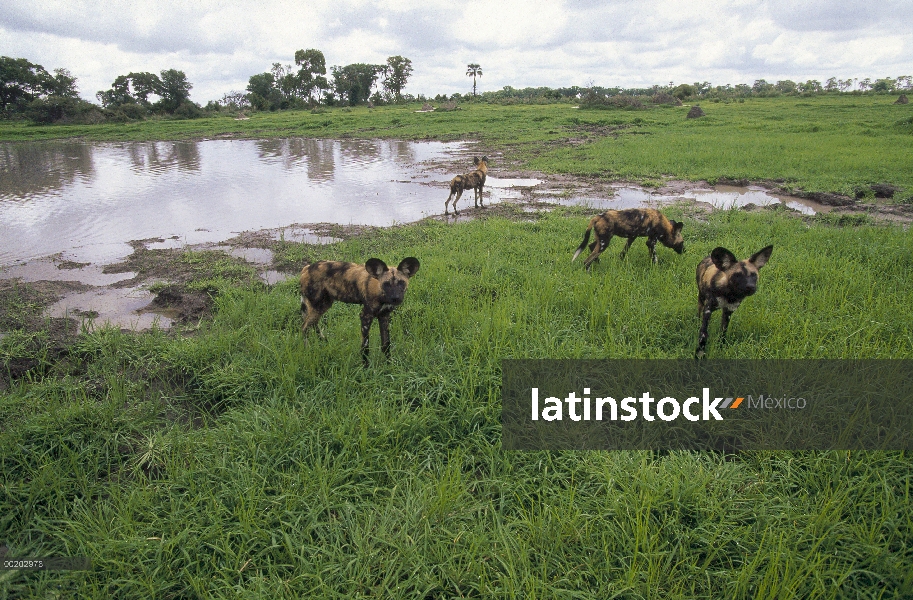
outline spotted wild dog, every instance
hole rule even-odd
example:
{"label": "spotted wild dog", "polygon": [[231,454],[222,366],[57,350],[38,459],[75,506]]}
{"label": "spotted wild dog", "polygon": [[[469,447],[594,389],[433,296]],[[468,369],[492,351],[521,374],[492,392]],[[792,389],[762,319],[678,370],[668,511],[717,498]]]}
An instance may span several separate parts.
{"label": "spotted wild dog", "polygon": [[455,216],[458,213],[456,205],[462,194],[466,190],[474,190],[475,207],[484,206],[482,199],[483,188],[485,183],[488,169],[487,156],[480,158],[476,157],[473,162],[477,167],[475,171],[465,174],[455,176],[450,183],[450,194],[445,202],[445,215],[449,215],[448,206],[452,201]]}
{"label": "spotted wild dog", "polygon": [[655,247],[657,241],[681,254],[684,250],[684,241],[681,233],[683,223],[669,219],[655,208],[610,210],[591,219],[585,232],[583,240],[573,255],[572,262],[580,255],[589,241],[591,230],[595,230],[596,238],[589,246],[591,252],[584,262],[587,271],[606,248],[614,235],[627,238],[627,242],[620,256],[622,260],[637,237],[647,237],[646,244],[650,251],[653,263],[657,263]]}
{"label": "spotted wild dog", "polygon": [[321,261],[305,265],[300,276],[301,309],[303,318],[302,332],[306,337],[310,327],[317,328],[321,338],[325,337],[318,326],[319,319],[336,301],[364,305],[360,316],[362,338],[361,351],[364,364],[368,363],[370,327],[376,317],[379,322],[382,350],[389,359],[390,353],[389,326],[391,314],[403,301],[409,280],[419,269],[419,261],[412,256],[402,260],[398,267],[391,269],[380,259],[372,258],[362,265],[356,263],[333,261]]}
{"label": "spotted wild dog", "polygon": [[743,299],[754,294],[757,289],[759,271],[767,262],[771,256],[773,245],[768,245],[746,260],[738,261],[732,252],[722,247],[717,247],[697,265],[696,276],[699,314],[702,318],[698,344],[695,354],[696,358],[703,358],[708,336],[708,325],[712,312],[718,309],[722,309],[720,341],[724,342],[730,318],[734,310],[739,306]]}

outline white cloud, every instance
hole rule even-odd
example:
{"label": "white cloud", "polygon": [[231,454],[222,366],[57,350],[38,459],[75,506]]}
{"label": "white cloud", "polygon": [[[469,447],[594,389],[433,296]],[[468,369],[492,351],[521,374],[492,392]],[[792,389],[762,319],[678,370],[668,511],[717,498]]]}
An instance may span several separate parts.
{"label": "white cloud", "polygon": [[185,1],[5,0],[0,16],[0,54],[25,58],[49,68],[66,67],[78,78],[83,97],[94,100],[95,91],[109,88],[115,77],[133,71],[183,70],[194,86],[190,97],[201,104],[233,89],[244,89],[250,76],[268,70],[273,62],[291,64],[296,49],[317,48],[324,52],[328,66],[360,62],[379,63],[396,53],[413,60],[414,73],[405,91],[428,94],[466,92],[472,88],[464,68],[470,61],[482,64],[481,90],[515,87],[585,85],[590,79],[599,85],[638,86],[676,82],[749,83],[757,79],[823,80],[831,76],[882,77],[913,73],[913,32],[905,24],[913,21],[913,2],[894,0],[865,4],[852,0],[772,0],[761,3],[750,0],[582,0],[559,2],[509,0],[454,2],[439,0],[280,0],[251,1],[209,0]]}

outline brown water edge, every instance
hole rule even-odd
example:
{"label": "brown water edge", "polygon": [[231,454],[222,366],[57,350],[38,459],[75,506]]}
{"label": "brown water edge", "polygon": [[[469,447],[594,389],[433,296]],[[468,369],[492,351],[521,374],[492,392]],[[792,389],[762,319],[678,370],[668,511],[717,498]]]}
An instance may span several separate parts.
{"label": "brown water edge", "polygon": [[[285,263],[276,250],[284,243],[326,244],[365,234],[381,227],[316,223],[244,232],[218,243],[187,245],[177,238],[154,238],[129,242],[134,251],[118,263],[106,264],[73,263],[58,255],[0,269],[0,284],[7,295],[0,294],[0,332],[19,328],[39,332],[50,322],[61,335],[91,330],[104,324],[131,331],[180,326],[183,331],[190,331],[211,313],[214,291],[190,285],[211,278],[227,266],[241,283],[270,286],[298,273],[302,265]],[[458,215],[425,217],[452,223],[497,216],[517,220],[535,220],[537,214],[556,210],[570,212],[568,206],[591,202],[594,215],[610,207],[657,206],[679,203],[693,219],[715,210],[713,203],[701,200],[716,194],[729,194],[766,189],[762,186],[711,186],[705,182],[670,181],[655,190],[630,184],[568,176],[514,171],[497,173],[500,179],[538,180],[538,185],[516,188],[515,197],[478,209],[466,203]],[[805,219],[809,213],[791,208],[788,203],[798,203],[814,212],[868,213],[879,219],[910,222],[912,215],[901,207],[860,205],[851,199],[813,199],[779,195],[780,204],[764,206],[749,203],[737,208],[750,211],[783,210]],[[27,322],[15,323],[3,318],[11,289],[30,298],[34,314]],[[195,251],[195,261],[184,260],[187,250]]]}

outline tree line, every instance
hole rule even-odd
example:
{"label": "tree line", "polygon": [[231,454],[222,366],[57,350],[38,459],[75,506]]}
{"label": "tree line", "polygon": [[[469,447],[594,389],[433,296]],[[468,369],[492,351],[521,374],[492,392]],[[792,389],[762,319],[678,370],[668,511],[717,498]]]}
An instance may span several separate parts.
{"label": "tree line", "polygon": [[413,71],[411,60],[399,55],[389,57],[384,64],[357,63],[344,66],[330,66],[332,76],[328,80],[325,57],[319,49],[297,50],[294,56],[295,66],[273,63],[271,70],[250,77],[246,91],[233,91],[225,94],[220,102],[222,106],[238,109],[276,110],[280,109],[310,107],[320,104],[353,106],[367,103],[380,104],[410,101],[415,98],[401,93]]}
{"label": "tree line", "polygon": [[908,75],[882,78],[809,80],[804,82],[755,80],[753,84],[713,85],[709,81],[642,88],[601,87],[591,83],[586,86],[515,88],[507,85],[500,90],[477,93],[477,78],[483,74],[478,63],[467,64],[466,76],[472,77],[472,93],[430,96],[404,94],[403,90],[413,72],[411,60],[402,56],[391,56],[382,64],[357,63],[343,66],[331,66],[328,71],[324,54],[318,48],[294,52],[294,64],[273,63],[270,70],[250,77],[245,90],[225,93],[220,101],[210,101],[204,108],[189,99],[192,86],[184,72],[172,68],[157,73],[133,72],[116,77],[110,89],[97,92],[98,105],[80,99],[76,85],[77,80],[67,69],[59,68],[49,72],[42,66],[21,58],[0,57],[0,119],[24,118],[37,123],[73,122],[78,123],[122,122],[161,115],[177,118],[192,118],[221,111],[298,109],[319,106],[348,106],[419,101],[474,101],[500,104],[574,102],[592,106],[636,108],[641,105],[638,97],[721,100],[788,95],[896,93],[913,90],[913,77]]}
{"label": "tree line", "polygon": [[96,97],[101,106],[80,99],[75,79],[67,69],[55,69],[52,75],[42,66],[22,58],[0,57],[0,118],[25,118],[38,123],[68,122],[89,123],[136,120],[153,115],[166,115],[178,118],[192,118],[227,108],[269,110],[310,107],[320,104],[352,106],[367,103],[379,104],[415,100],[402,92],[413,72],[411,60],[402,56],[390,56],[384,64],[360,63],[330,67],[332,76],[328,79],[325,57],[319,49],[307,49],[294,52],[294,65],[274,63],[269,71],[251,76],[246,90],[226,93],[221,100],[202,107],[188,99],[192,85],[183,71],[170,68],[159,73],[135,72],[117,76],[108,90],[97,91]]}

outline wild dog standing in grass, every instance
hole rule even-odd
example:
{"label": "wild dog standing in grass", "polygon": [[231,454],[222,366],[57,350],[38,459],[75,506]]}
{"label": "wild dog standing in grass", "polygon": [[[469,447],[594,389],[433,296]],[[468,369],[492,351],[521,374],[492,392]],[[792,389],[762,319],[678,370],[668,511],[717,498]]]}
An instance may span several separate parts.
{"label": "wild dog standing in grass", "polygon": [[455,215],[458,214],[456,205],[463,192],[470,189],[474,190],[475,207],[484,206],[482,199],[482,193],[487,174],[487,155],[480,158],[476,157],[473,162],[477,167],[475,171],[465,174],[455,176],[450,183],[450,194],[445,202],[445,215],[449,214],[448,207],[452,200]]}
{"label": "wild dog standing in grass", "polygon": [[368,363],[370,326],[376,317],[379,322],[382,350],[389,359],[390,353],[389,325],[391,313],[402,303],[409,280],[419,269],[419,261],[413,256],[402,260],[398,267],[391,269],[382,261],[373,257],[363,265],[355,263],[332,261],[320,261],[304,266],[300,276],[301,308],[303,319],[302,332],[306,336],[310,327],[317,327],[321,338],[325,337],[317,326],[320,318],[337,300],[345,303],[362,304],[361,321],[362,344],[361,351],[364,364]]}
{"label": "wild dog standing in grass", "polygon": [[627,242],[620,256],[624,258],[628,250],[637,237],[647,237],[646,244],[650,251],[653,263],[657,263],[655,247],[657,241],[681,254],[684,250],[684,241],[681,233],[683,223],[669,219],[655,208],[641,209],[609,210],[591,219],[581,243],[574,254],[572,261],[578,257],[587,245],[591,230],[595,230],[596,240],[588,246],[591,251],[584,264],[587,270],[606,248],[614,235],[627,238]]}
{"label": "wild dog standing in grass", "polygon": [[754,294],[757,288],[759,271],[770,258],[773,246],[769,245],[752,255],[749,259],[740,261],[726,248],[718,247],[699,263],[696,274],[699,314],[702,318],[698,344],[695,354],[696,359],[703,357],[708,337],[708,325],[712,312],[718,309],[722,309],[720,341],[724,341],[732,312],[738,307],[743,299]]}

